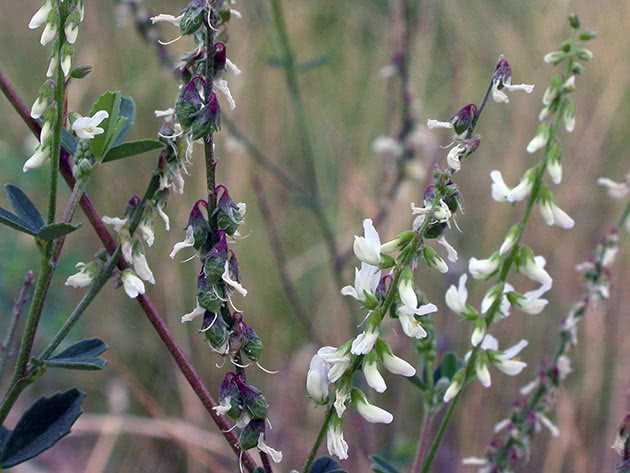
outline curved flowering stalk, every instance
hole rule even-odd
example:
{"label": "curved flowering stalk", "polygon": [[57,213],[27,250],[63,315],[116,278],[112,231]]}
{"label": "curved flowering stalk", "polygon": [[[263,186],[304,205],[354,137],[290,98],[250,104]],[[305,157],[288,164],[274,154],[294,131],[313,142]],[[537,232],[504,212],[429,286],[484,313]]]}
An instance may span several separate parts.
{"label": "curved flowering stalk", "polygon": [[271,472],[270,459],[278,464],[282,459],[282,453],[266,444],[265,439],[268,405],[262,393],[246,380],[245,369],[252,363],[264,370],[259,363],[263,345],[253,328],[246,323],[244,315],[237,307],[236,298],[247,296],[247,291],[241,283],[237,256],[231,245],[240,238],[239,227],[243,222],[246,214],[246,204],[233,201],[227,186],[215,183],[217,161],[214,150],[214,135],[221,127],[221,102],[216,94],[221,94],[222,100],[232,110],[236,105],[225,78],[230,74],[239,74],[240,70],[229,60],[225,43],[225,27],[232,16],[241,16],[228,1],[208,2],[204,0],[192,0],[177,17],[162,14],[152,18],[153,23],[166,22],[179,27],[181,36],[191,36],[196,48],[184,57],[178,68],[183,84],[174,109],[164,113],[184,140],[189,154],[195,141],[200,140],[204,146],[208,194],[207,198],[198,200],[192,207],[185,231],[185,239],[175,245],[170,255],[173,259],[181,252],[192,252],[202,264],[197,279],[197,290],[194,310],[182,317],[182,323],[201,319],[200,333],[206,340],[211,350],[235,366],[235,372],[226,373],[219,394],[219,405],[215,409],[217,414],[226,416],[235,422],[234,428],[239,429],[239,441],[242,452],[256,447],[261,455],[265,471]]}
{"label": "curved flowering stalk", "polygon": [[[549,173],[553,183],[560,183],[562,176],[562,151],[557,136],[563,123],[568,132],[573,131],[575,123],[575,104],[572,97],[576,76],[583,72],[583,66],[577,61],[591,59],[592,53],[578,45],[578,40],[587,40],[593,37],[590,33],[580,31],[579,21],[573,16],[570,20],[572,31],[571,38],[563,43],[560,51],[545,56],[545,62],[565,65],[567,69],[560,75],[554,76],[543,97],[543,109],[539,116],[540,122],[536,135],[526,147],[529,154],[543,150],[543,159],[526,172],[518,186],[511,188],[507,186],[498,171],[491,172],[493,198],[498,201],[512,203],[527,199],[526,207],[520,222],[510,229],[499,249],[487,259],[470,258],[469,271],[475,279],[496,279],[494,286],[488,291],[482,302],[480,311],[467,304],[466,295],[462,289],[452,288],[447,293],[447,303],[451,309],[473,324],[472,349],[466,358],[465,366],[456,373],[444,396],[444,401],[450,404],[439,426],[420,471],[428,473],[465,386],[476,378],[486,387],[490,386],[489,366],[493,365],[511,376],[517,374],[525,367],[524,363],[511,359],[528,343],[524,340],[504,352],[496,350],[496,340],[487,332],[493,323],[508,316],[510,307],[515,307],[527,313],[540,313],[548,302],[541,296],[551,288],[552,280],[546,270],[544,257],[534,255],[533,251],[521,242],[534,207],[538,206],[545,223],[566,229],[573,228],[574,221],[555,204],[552,192],[544,181],[545,172]],[[507,282],[513,268],[541,286],[537,289],[523,294],[518,292]],[[508,87],[508,81],[503,79],[503,89],[499,86],[492,89],[495,95]],[[497,71],[506,69],[500,66]],[[495,99],[501,100],[500,94]]]}
{"label": "curved flowering stalk", "polygon": [[402,331],[410,338],[420,340],[429,339],[430,321],[426,316],[437,311],[437,307],[415,292],[412,273],[421,262],[442,273],[448,272],[448,264],[429,243],[434,241],[445,250],[450,261],[457,261],[457,253],[446,240],[443,234],[452,225],[456,225],[454,216],[461,207],[459,192],[451,177],[461,169],[461,161],[476,150],[480,141],[473,131],[498,79],[496,71],[478,108],[474,103],[465,106],[447,122],[429,121],[428,125],[452,129],[455,134],[447,159],[447,169],[434,171],[434,183],[425,190],[423,207],[410,206],[415,217],[411,231],[402,232],[392,241],[383,244],[370,219],[363,220],[364,235],[355,237],[353,248],[355,256],[360,260],[361,266],[355,270],[354,286],[345,286],[341,293],[357,300],[366,313],[363,332],[339,347],[322,347],[311,361],[306,384],[308,394],[316,403],[329,406],[321,429],[304,467],[304,473],[309,471],[321,443],[326,435],[329,453],[343,459],[348,458],[348,446],[343,437],[343,414],[348,407],[352,407],[370,423],[389,423],[394,419],[390,413],[369,403],[361,390],[353,386],[353,375],[361,369],[367,384],[377,392],[384,392],[387,386],[378,369],[380,365],[392,373],[408,377],[415,377],[415,368],[395,355],[382,337],[384,320],[388,314],[399,321]]}
{"label": "curved flowering stalk", "polygon": [[609,273],[619,249],[619,230],[627,224],[630,203],[628,203],[619,223],[609,231],[594,249],[591,259],[576,266],[583,278],[584,288],[581,298],[571,308],[561,327],[560,340],[553,357],[542,366],[535,379],[521,389],[521,398],[515,402],[509,417],[496,424],[494,436],[483,458],[464,458],[464,464],[480,466],[479,473],[508,473],[513,471],[517,465],[528,461],[532,439],[542,426],[546,427],[554,437],[560,433],[550,419],[553,413],[558,389],[560,385],[572,371],[569,355],[570,348],[577,345],[577,327],[592,305],[609,298]]}

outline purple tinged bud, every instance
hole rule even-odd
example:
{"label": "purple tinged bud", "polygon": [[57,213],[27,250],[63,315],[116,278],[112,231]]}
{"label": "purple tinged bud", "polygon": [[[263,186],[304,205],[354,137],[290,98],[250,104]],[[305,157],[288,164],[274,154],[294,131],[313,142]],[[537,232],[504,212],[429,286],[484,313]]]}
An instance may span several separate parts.
{"label": "purple tinged bud", "polygon": [[381,278],[378,285],[376,289],[375,295],[380,299],[384,298],[390,287],[392,282],[393,278],[391,274],[387,274]]}
{"label": "purple tinged bud", "polygon": [[215,74],[225,69],[226,61],[227,57],[225,44],[222,42],[217,42],[214,46],[214,70]]}
{"label": "purple tinged bud", "polygon": [[430,185],[426,187],[424,192],[423,197],[424,202],[428,202],[432,201],[435,196],[435,187],[434,185]]}
{"label": "purple tinged bud", "polygon": [[512,76],[512,72],[511,67],[509,63],[506,59],[502,57],[497,63],[493,77],[493,81],[498,85],[498,89],[502,89],[504,84],[511,84]]}
{"label": "purple tinged bud", "polygon": [[456,134],[461,135],[469,131],[477,114],[477,109],[476,105],[472,104],[468,104],[459,110],[450,120],[453,125]]}

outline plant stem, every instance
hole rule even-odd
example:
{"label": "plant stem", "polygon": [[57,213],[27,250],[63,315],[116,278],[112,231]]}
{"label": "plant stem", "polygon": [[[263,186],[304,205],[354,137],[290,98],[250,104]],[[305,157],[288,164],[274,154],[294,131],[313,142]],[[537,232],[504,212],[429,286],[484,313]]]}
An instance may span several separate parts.
{"label": "plant stem", "polygon": [[[519,250],[519,246],[527,226],[532,211],[538,199],[543,183],[544,174],[546,170],[550,148],[554,141],[556,133],[560,126],[566,103],[563,99],[556,113],[556,117],[550,130],[550,135],[544,150],[544,158],[538,165],[534,179],[534,183],[522,218],[519,224],[513,247],[502,265],[499,273],[497,286],[501,284],[501,289],[497,292],[501,295],[506,282]],[[436,435],[431,445],[430,451],[423,464],[421,473],[428,473],[443,439],[446,429],[452,418],[453,413],[462,395],[466,384],[471,377],[477,355],[481,348],[478,344],[472,351],[465,368],[464,386],[452,400],[441,422]],[[500,310],[502,299],[500,296],[495,299],[485,317],[488,330]]]}
{"label": "plant stem", "polygon": [[334,405],[331,404],[328,409],[322,425],[314,443],[307,458],[303,471],[304,473],[308,473],[315,459],[315,457],[327,432],[328,426],[334,412]]}
{"label": "plant stem", "polygon": [[12,317],[4,340],[0,348],[0,380],[3,376],[7,361],[12,354],[12,347],[16,329],[25,307],[29,300],[30,292],[34,282],[34,276],[31,270],[26,275],[24,281],[16,299],[12,311]]}
{"label": "plant stem", "polygon": [[[38,275],[32,304],[29,311],[21,341],[11,385],[23,384],[22,379],[26,371],[48,290],[54,271],[54,263],[52,259],[54,250],[54,242],[50,241],[45,244],[40,264],[40,270]],[[57,57],[57,80],[55,86],[55,92],[56,120],[52,139],[48,218],[48,224],[54,223],[56,208],[57,185],[61,147],[61,133],[63,125],[63,113],[65,102],[65,88],[64,75],[61,65],[61,53],[64,37],[63,28],[59,28],[56,53]],[[11,397],[5,399],[0,407],[0,425],[4,422],[15,400],[11,401]],[[57,0],[57,7],[61,14],[61,4]]]}
{"label": "plant stem", "polygon": [[[196,395],[237,457],[241,457],[243,466],[251,473],[257,468],[256,463],[248,452],[241,452],[238,439],[230,429],[231,427],[222,416],[218,415],[213,409],[217,404],[200,376],[177,343],[152,300],[146,295],[139,295],[136,300],[157,334]],[[115,252],[117,245],[113,237],[102,221],[101,216],[90,198],[87,194],[82,194],[79,203],[84,213],[107,252],[111,254]],[[0,89],[22,119],[35,136],[39,136],[41,128],[37,121],[31,118],[29,109],[18,95],[9,79],[0,70]],[[69,155],[66,150],[62,150],[60,164],[60,171],[69,188],[74,188],[76,181],[73,175]],[[125,262],[119,258],[118,263],[118,268],[123,271],[127,266]]]}

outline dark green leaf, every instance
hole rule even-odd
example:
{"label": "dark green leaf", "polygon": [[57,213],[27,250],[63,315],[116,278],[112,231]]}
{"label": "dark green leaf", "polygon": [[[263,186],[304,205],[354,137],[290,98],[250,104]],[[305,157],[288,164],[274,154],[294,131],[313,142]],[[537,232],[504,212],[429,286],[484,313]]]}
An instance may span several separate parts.
{"label": "dark green leaf", "polygon": [[125,118],[126,120],[122,126],[118,127],[118,130],[112,134],[111,147],[119,146],[127,135],[131,127],[135,122],[135,103],[131,97],[122,95],[120,103],[119,112],[121,118]]}
{"label": "dark green leaf", "polygon": [[443,356],[442,361],[439,367],[435,370],[434,375],[434,381],[436,382],[443,377],[451,380],[455,374],[460,368],[462,364],[455,354],[450,351]]}
{"label": "dark green leaf", "polygon": [[74,155],[76,151],[78,140],[70,133],[66,129],[62,128],[62,132],[61,139],[62,146],[70,155]]}
{"label": "dark green leaf", "polygon": [[108,151],[103,160],[105,162],[113,161],[130,157],[151,151],[163,148],[164,144],[162,142],[155,140],[140,140],[126,143],[120,145],[112,148]]}
{"label": "dark green leaf", "polygon": [[9,184],[8,183],[5,187],[7,194],[17,216],[30,226],[34,230],[36,231],[44,225],[44,221],[40,213],[29,198],[19,187]]}
{"label": "dark green leaf", "polygon": [[390,463],[383,457],[379,455],[374,455],[371,457],[372,463],[372,470],[376,473],[399,473],[397,468]]}
{"label": "dark green leaf", "polygon": [[341,468],[337,461],[327,456],[324,456],[317,459],[313,464],[311,468],[308,473],[345,473]]}
{"label": "dark green leaf", "polygon": [[24,414],[18,422],[14,430],[9,434],[0,458],[1,468],[8,468],[31,459],[51,447],[70,432],[72,426],[82,412],[81,403],[85,395],[76,389],[71,390],[48,397],[43,397],[36,401]]}
{"label": "dark green leaf", "polygon": [[41,239],[48,241],[51,241],[62,237],[78,229],[81,225],[76,225],[65,223],[55,223],[43,226],[39,231],[36,236]]}
{"label": "dark green leaf", "polygon": [[107,345],[101,340],[97,338],[89,339],[83,340],[69,347],[57,355],[42,361],[47,365],[51,367],[58,367],[71,369],[88,370],[99,370],[105,368],[106,361],[98,357],[108,349]]}
{"label": "dark green leaf", "polygon": [[31,235],[35,235],[37,230],[34,230],[25,222],[17,216],[10,212],[0,207],[0,223],[4,224],[17,230]]}

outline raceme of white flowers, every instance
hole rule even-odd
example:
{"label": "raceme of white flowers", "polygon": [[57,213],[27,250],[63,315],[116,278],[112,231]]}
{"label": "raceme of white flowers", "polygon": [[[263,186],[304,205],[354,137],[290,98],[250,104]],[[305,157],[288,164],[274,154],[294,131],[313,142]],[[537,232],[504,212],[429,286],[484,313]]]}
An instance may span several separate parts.
{"label": "raceme of white flowers", "polygon": [[[35,13],[29,23],[28,27],[33,30],[43,27],[40,43],[45,46],[52,43],[52,49],[47,75],[48,79],[41,87],[37,97],[31,109],[31,117],[42,122],[42,131],[40,137],[40,143],[33,154],[25,163],[23,167],[24,172],[43,166],[50,158],[52,146],[52,131],[56,126],[58,112],[55,101],[55,89],[64,85],[55,83],[70,75],[72,62],[73,46],[77,38],[79,25],[84,19],[84,7],[83,0],[47,0]],[[60,67],[63,78],[59,78],[58,69]]]}
{"label": "raceme of white flowers", "polygon": [[[418,232],[426,224],[446,228],[453,222],[453,212],[444,201],[429,195],[425,200],[423,208],[412,205],[413,231],[405,231],[393,240],[383,243],[370,218],[363,221],[363,235],[355,236],[353,248],[361,267],[355,269],[354,284],[343,287],[341,293],[357,300],[365,312],[362,330],[357,336],[338,347],[327,346],[320,348],[311,361],[306,380],[306,389],[312,400],[321,405],[331,405],[331,416],[326,427],[328,452],[343,460],[348,457],[348,446],[343,437],[343,415],[348,407],[353,407],[366,421],[374,423],[390,423],[394,418],[389,412],[368,402],[365,393],[352,385],[352,374],[360,369],[368,386],[380,394],[387,390],[387,381],[380,370],[384,369],[393,374],[407,377],[414,376],[416,371],[412,365],[394,354],[383,337],[384,302],[390,293],[395,299],[395,313],[403,333],[413,339],[424,339],[428,334],[423,325],[422,318],[437,311],[437,307],[418,295],[414,287],[412,270],[409,265],[399,266],[404,253],[412,250]],[[425,244],[418,255],[427,265],[441,272],[448,271],[447,263],[434,249]],[[445,250],[450,261],[457,261],[457,253],[441,235],[434,240]],[[391,286],[395,280],[396,287]]]}

